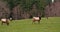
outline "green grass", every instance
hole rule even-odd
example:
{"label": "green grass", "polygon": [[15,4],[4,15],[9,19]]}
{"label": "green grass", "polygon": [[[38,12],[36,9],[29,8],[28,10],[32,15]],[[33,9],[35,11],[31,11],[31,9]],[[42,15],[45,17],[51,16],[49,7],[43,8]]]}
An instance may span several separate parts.
{"label": "green grass", "polygon": [[49,19],[43,18],[42,19],[39,25],[37,22],[36,24],[32,24],[32,20],[30,19],[18,20],[13,20],[12,23],[11,21],[9,26],[5,25],[7,24],[1,25],[1,21],[0,24],[0,32],[60,32],[60,17],[49,17]]}

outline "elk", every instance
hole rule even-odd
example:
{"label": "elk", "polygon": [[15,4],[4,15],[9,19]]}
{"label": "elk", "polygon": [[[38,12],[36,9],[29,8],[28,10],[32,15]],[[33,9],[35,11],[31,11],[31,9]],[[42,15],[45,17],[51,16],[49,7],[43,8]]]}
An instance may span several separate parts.
{"label": "elk", "polygon": [[1,22],[2,26],[4,22],[5,23],[8,25],[9,25],[9,19],[3,18],[2,17]]}
{"label": "elk", "polygon": [[33,19],[33,23],[37,21],[39,22],[37,23],[40,23],[41,17],[33,17],[32,21]]}

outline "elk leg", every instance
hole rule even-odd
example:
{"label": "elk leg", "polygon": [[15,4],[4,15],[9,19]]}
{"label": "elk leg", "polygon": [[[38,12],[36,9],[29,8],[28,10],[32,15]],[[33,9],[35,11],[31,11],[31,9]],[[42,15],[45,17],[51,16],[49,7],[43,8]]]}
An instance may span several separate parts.
{"label": "elk leg", "polygon": [[0,24],[3,25],[3,22]]}
{"label": "elk leg", "polygon": [[32,23],[35,23],[34,19]]}
{"label": "elk leg", "polygon": [[9,25],[9,23],[5,23],[8,25]]}
{"label": "elk leg", "polygon": [[40,24],[40,20],[39,19],[38,24]]}

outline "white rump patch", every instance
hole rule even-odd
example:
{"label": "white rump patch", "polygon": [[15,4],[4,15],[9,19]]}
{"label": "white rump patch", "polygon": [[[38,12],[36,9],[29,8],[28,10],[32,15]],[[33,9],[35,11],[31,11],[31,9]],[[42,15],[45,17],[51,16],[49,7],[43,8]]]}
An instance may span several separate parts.
{"label": "white rump patch", "polygon": [[38,20],[39,20],[39,17],[33,17],[33,19]]}
{"label": "white rump patch", "polygon": [[6,22],[6,19],[2,19],[0,20]]}

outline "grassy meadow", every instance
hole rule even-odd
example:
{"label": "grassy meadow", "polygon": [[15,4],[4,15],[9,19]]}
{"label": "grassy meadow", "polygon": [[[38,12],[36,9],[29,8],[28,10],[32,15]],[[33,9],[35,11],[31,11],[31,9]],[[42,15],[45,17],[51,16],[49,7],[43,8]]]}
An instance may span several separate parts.
{"label": "grassy meadow", "polygon": [[44,18],[43,17],[39,25],[37,22],[34,24],[32,24],[32,19],[27,19],[19,20],[15,20],[11,21],[9,26],[5,25],[7,24],[1,25],[1,20],[0,23],[0,32],[60,32],[60,17],[49,17],[48,19]]}

